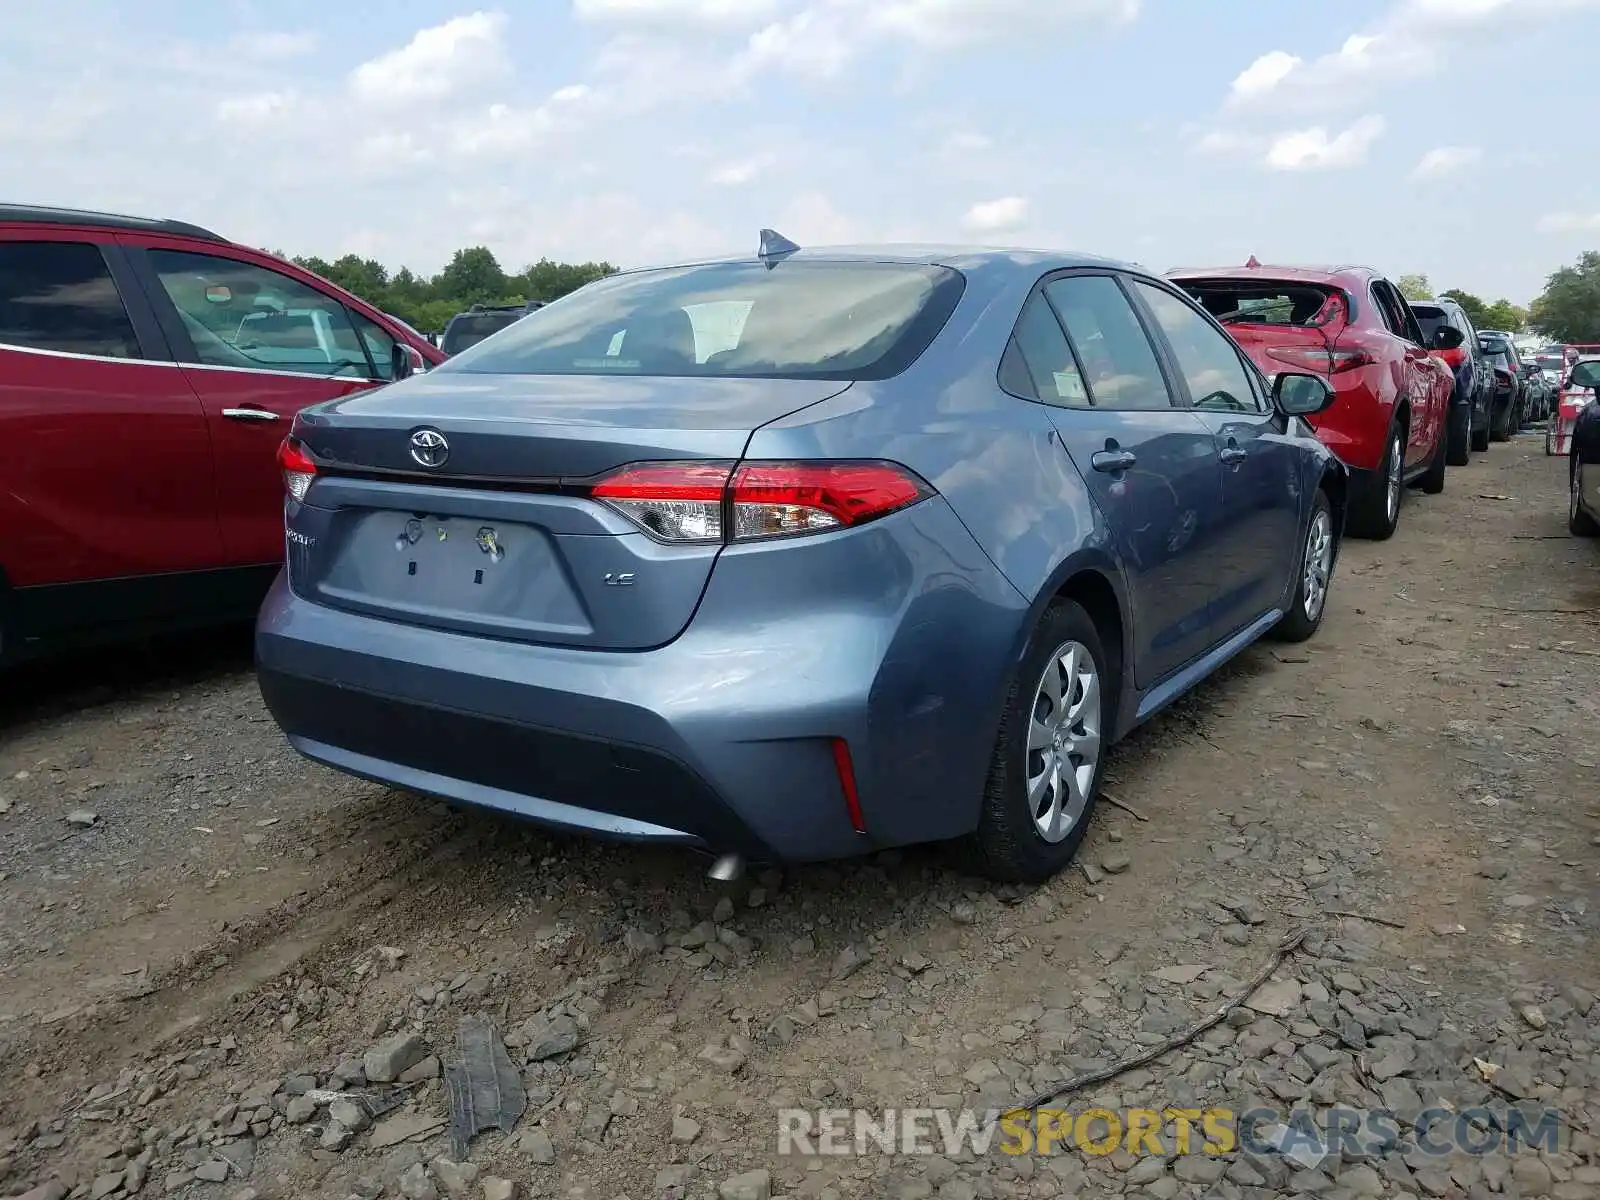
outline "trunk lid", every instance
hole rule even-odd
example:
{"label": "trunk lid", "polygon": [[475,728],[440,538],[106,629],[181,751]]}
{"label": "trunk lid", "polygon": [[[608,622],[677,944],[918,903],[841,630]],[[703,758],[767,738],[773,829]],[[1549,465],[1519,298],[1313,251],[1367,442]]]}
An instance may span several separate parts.
{"label": "trunk lid", "polygon": [[1339,336],[1349,324],[1349,299],[1339,287],[1299,281],[1263,278],[1253,272],[1248,279],[1228,277],[1184,277],[1173,280],[1220,320],[1231,336],[1268,378],[1285,371],[1308,371],[1328,376],[1334,369],[1333,351]]}
{"label": "trunk lid", "polygon": [[[603,503],[584,496],[584,484],[627,463],[668,460],[739,461],[755,428],[843,392],[851,384],[836,380],[485,375],[444,370],[305,411],[294,431],[320,469],[303,503],[288,505],[289,578],[297,594],[330,607],[440,629],[535,643],[612,650],[642,650],[672,641],[691,619],[721,547],[720,543],[664,544]],[[422,428],[440,435],[448,450],[437,466],[425,466],[413,456],[412,435]]]}

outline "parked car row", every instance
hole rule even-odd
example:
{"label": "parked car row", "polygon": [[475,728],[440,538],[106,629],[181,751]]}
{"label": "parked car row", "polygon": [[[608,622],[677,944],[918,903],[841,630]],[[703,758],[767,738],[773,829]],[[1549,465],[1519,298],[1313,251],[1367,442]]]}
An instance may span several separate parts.
{"label": "parked car row", "polygon": [[1366,268],[1239,267],[1168,272],[1047,251],[807,251],[767,229],[753,257],[621,272],[543,308],[468,312],[455,354],[317,277],[190,225],[51,210],[0,209],[0,467],[12,488],[0,500],[0,654],[16,657],[59,642],[240,615],[257,607],[257,674],[268,708],[301,754],[356,775],[596,836],[680,844],[714,853],[724,877],[750,859],[817,860],[917,842],[957,839],[978,868],[1000,879],[1039,880],[1062,868],[1085,834],[1108,748],[1258,639],[1306,640],[1322,623],[1343,535],[1392,536],[1408,484],[1436,493],[1482,437],[1503,436],[1526,391],[1498,342],[1445,299],[1409,305],[1389,279]]}

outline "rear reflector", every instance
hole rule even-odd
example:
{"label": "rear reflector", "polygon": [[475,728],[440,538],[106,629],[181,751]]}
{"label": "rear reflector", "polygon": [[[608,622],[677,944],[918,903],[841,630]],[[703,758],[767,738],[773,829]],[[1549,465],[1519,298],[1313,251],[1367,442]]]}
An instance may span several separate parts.
{"label": "rear reflector", "polygon": [[863,811],[860,803],[852,759],[847,742],[836,737],[832,742],[833,756],[848,814],[854,830],[861,835],[867,832]]}
{"label": "rear reflector", "polygon": [[732,469],[730,464],[695,462],[632,464],[603,479],[589,492],[662,541],[677,543],[742,542],[807,534],[857,526],[916,503],[934,493],[928,485],[910,471],[893,463],[870,462],[753,462]]}
{"label": "rear reflector", "polygon": [[316,474],[316,464],[305,452],[299,442],[288,436],[280,445],[277,456],[278,466],[283,470],[286,493],[297,502],[303,500]]}

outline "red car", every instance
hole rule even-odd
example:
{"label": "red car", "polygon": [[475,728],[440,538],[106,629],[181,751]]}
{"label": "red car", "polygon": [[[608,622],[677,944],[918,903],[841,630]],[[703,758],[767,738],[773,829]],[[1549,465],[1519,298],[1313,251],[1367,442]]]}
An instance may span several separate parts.
{"label": "red car", "polygon": [[402,324],[314,274],[186,223],[0,204],[0,662],[54,646],[251,617],[283,558],[282,479],[276,453],[294,416],[304,407],[371,388],[443,360],[441,353]]}
{"label": "red car", "polygon": [[1167,273],[1221,322],[1269,378],[1286,370],[1313,372],[1329,380],[1338,397],[1330,408],[1310,419],[1320,439],[1350,467],[1349,533],[1373,539],[1387,539],[1396,529],[1404,483],[1414,483],[1430,494],[1442,491],[1446,466],[1448,416],[1454,384],[1452,368],[1435,353],[1460,346],[1461,332],[1443,326],[1429,346],[1411,309],[1394,285],[1375,271],[1358,267],[1317,268],[1260,266],[1253,259],[1245,267],[1177,270]]}

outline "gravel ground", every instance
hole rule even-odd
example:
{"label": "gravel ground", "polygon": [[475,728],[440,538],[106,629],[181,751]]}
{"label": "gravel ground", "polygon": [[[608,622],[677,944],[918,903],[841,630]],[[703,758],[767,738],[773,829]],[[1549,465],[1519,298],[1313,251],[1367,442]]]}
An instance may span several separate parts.
{"label": "gravel ground", "polygon": [[[958,874],[937,848],[714,885],[681,853],[556,840],[484,814],[466,814],[311,767],[288,751],[258,700],[243,634],[32,669],[8,678],[0,706],[0,1195],[258,1197],[586,1197],[590,1200],[1055,1197],[1600,1197],[1600,923],[1599,549],[1564,535],[1565,466],[1527,434],[1450,473],[1444,496],[1413,496],[1390,543],[1348,543],[1322,633],[1303,648],[1259,647],[1117,750],[1106,787],[1129,808],[1101,805],[1078,866],[1042,889],[999,889]],[[1161,1118],[1161,1152],[973,1152],[779,1155],[779,1109],[1004,1108],[1165,1043],[1241,992],[1300,933],[1269,982],[1212,1029],[1142,1066],[1067,1096],[1068,1108],[1384,1110],[1398,1118],[1393,1145],[1296,1153],[1176,1153],[1177,1118]],[[445,1079],[463,1016],[490,1016],[520,1071],[526,1110],[512,1133],[482,1133],[464,1165],[450,1162]],[[1442,1109],[1473,1115],[1480,1133],[1549,1107],[1562,1114],[1559,1144],[1515,1153],[1427,1154]],[[389,1098],[378,1119],[318,1091]]]}

